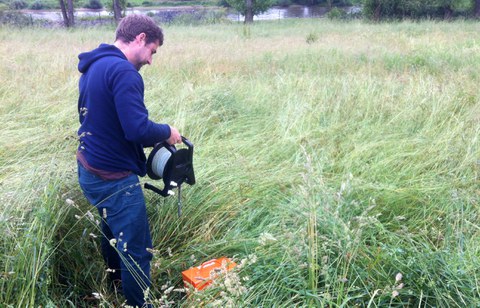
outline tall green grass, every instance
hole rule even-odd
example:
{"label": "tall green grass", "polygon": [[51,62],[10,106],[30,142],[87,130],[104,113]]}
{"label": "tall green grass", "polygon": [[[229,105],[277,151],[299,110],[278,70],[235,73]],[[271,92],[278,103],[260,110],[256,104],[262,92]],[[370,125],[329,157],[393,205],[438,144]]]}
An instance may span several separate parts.
{"label": "tall green grass", "polygon": [[[152,66],[142,69],[146,87],[146,103],[154,120],[173,124],[195,144],[194,166],[198,184],[183,188],[183,216],[177,217],[176,198],[162,199],[146,191],[154,248],[152,297],[157,305],[194,306],[288,307],[292,306],[339,307],[473,307],[479,305],[479,133],[480,24],[472,22],[407,22],[386,24],[344,23],[322,20],[288,20],[257,23],[247,29],[241,24],[231,24],[193,27],[173,25],[165,27],[165,45],[160,48]],[[113,40],[113,28],[63,30],[1,28],[0,33],[0,130],[1,244],[0,271],[0,302],[6,306],[62,306],[121,305],[124,299],[108,289],[99,247],[98,216],[82,195],[76,181],[77,73],[77,54]],[[218,256],[229,256],[241,265],[235,273],[208,290],[186,296],[182,291],[181,270]]]}

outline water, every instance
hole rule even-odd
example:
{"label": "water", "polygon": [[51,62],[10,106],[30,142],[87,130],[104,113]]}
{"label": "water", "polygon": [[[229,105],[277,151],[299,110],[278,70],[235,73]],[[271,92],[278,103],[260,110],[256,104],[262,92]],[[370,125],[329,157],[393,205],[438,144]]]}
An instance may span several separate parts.
{"label": "water", "polygon": [[[254,20],[272,20],[290,18],[316,18],[321,17],[327,13],[327,9],[325,7],[313,6],[307,6],[293,5],[295,6],[283,7],[273,7],[261,14],[254,16]],[[169,22],[177,16],[181,14],[194,14],[207,11],[205,8],[184,8],[157,8],[153,9],[145,8],[128,8],[125,14],[130,14],[134,13],[139,14],[152,14],[157,15],[164,21]],[[24,13],[25,14],[33,19],[42,19],[57,22],[62,22],[63,19],[60,11],[47,11],[25,10]],[[112,16],[113,13],[105,10],[76,9],[75,14],[76,18],[88,17],[92,18],[99,17],[97,18]],[[226,15],[227,18],[233,21],[244,21],[244,16],[232,10],[227,10]]]}
{"label": "water", "polygon": [[[324,7],[314,6],[311,7],[307,6],[296,6],[282,7],[272,7],[267,11],[261,14],[254,16],[254,20],[272,20],[290,18],[313,18],[320,17],[326,14],[328,10]],[[244,19],[243,15],[233,12],[229,12],[231,13],[227,13],[227,18],[237,21],[243,21]]]}

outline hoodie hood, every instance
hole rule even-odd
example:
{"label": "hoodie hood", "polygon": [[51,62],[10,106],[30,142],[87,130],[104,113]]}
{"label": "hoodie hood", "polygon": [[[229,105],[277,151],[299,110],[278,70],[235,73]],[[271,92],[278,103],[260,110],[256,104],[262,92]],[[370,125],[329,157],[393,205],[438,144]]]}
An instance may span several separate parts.
{"label": "hoodie hood", "polygon": [[79,60],[78,69],[81,73],[85,73],[91,65],[96,61],[104,57],[113,56],[121,58],[127,60],[125,56],[122,51],[113,45],[101,44],[99,47],[89,52],[82,53],[78,55]]}

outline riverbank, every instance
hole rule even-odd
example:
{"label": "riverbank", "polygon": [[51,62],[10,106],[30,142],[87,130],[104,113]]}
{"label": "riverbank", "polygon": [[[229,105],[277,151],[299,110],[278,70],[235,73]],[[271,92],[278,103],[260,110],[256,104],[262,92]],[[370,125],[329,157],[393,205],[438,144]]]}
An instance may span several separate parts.
{"label": "riverbank", "polygon": [[[125,14],[131,14],[133,13],[146,14],[155,18],[161,23],[170,23],[179,18],[184,22],[195,22],[199,23],[203,20],[214,23],[223,21],[242,22],[245,17],[232,9],[215,6],[184,6],[131,7],[126,9]],[[328,13],[328,9],[323,6],[310,6],[293,5],[286,7],[282,7],[276,6],[272,7],[265,12],[254,16],[254,20],[278,20],[292,18],[322,18]],[[59,27],[63,26],[63,18],[60,10],[32,10],[26,9],[18,11],[27,23],[48,25],[51,27]],[[76,24],[85,26],[90,25],[107,24],[112,23],[112,12],[104,9],[90,9],[80,8],[75,10]],[[360,7],[344,7],[343,10],[352,16],[360,11]]]}

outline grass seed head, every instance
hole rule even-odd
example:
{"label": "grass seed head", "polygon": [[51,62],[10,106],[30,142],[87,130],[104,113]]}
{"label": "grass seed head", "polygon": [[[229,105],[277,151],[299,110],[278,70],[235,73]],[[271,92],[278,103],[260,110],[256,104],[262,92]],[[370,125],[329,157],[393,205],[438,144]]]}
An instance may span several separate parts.
{"label": "grass seed head", "polygon": [[86,215],[90,221],[95,222],[95,219],[93,214],[89,211],[88,212],[87,210]]}

